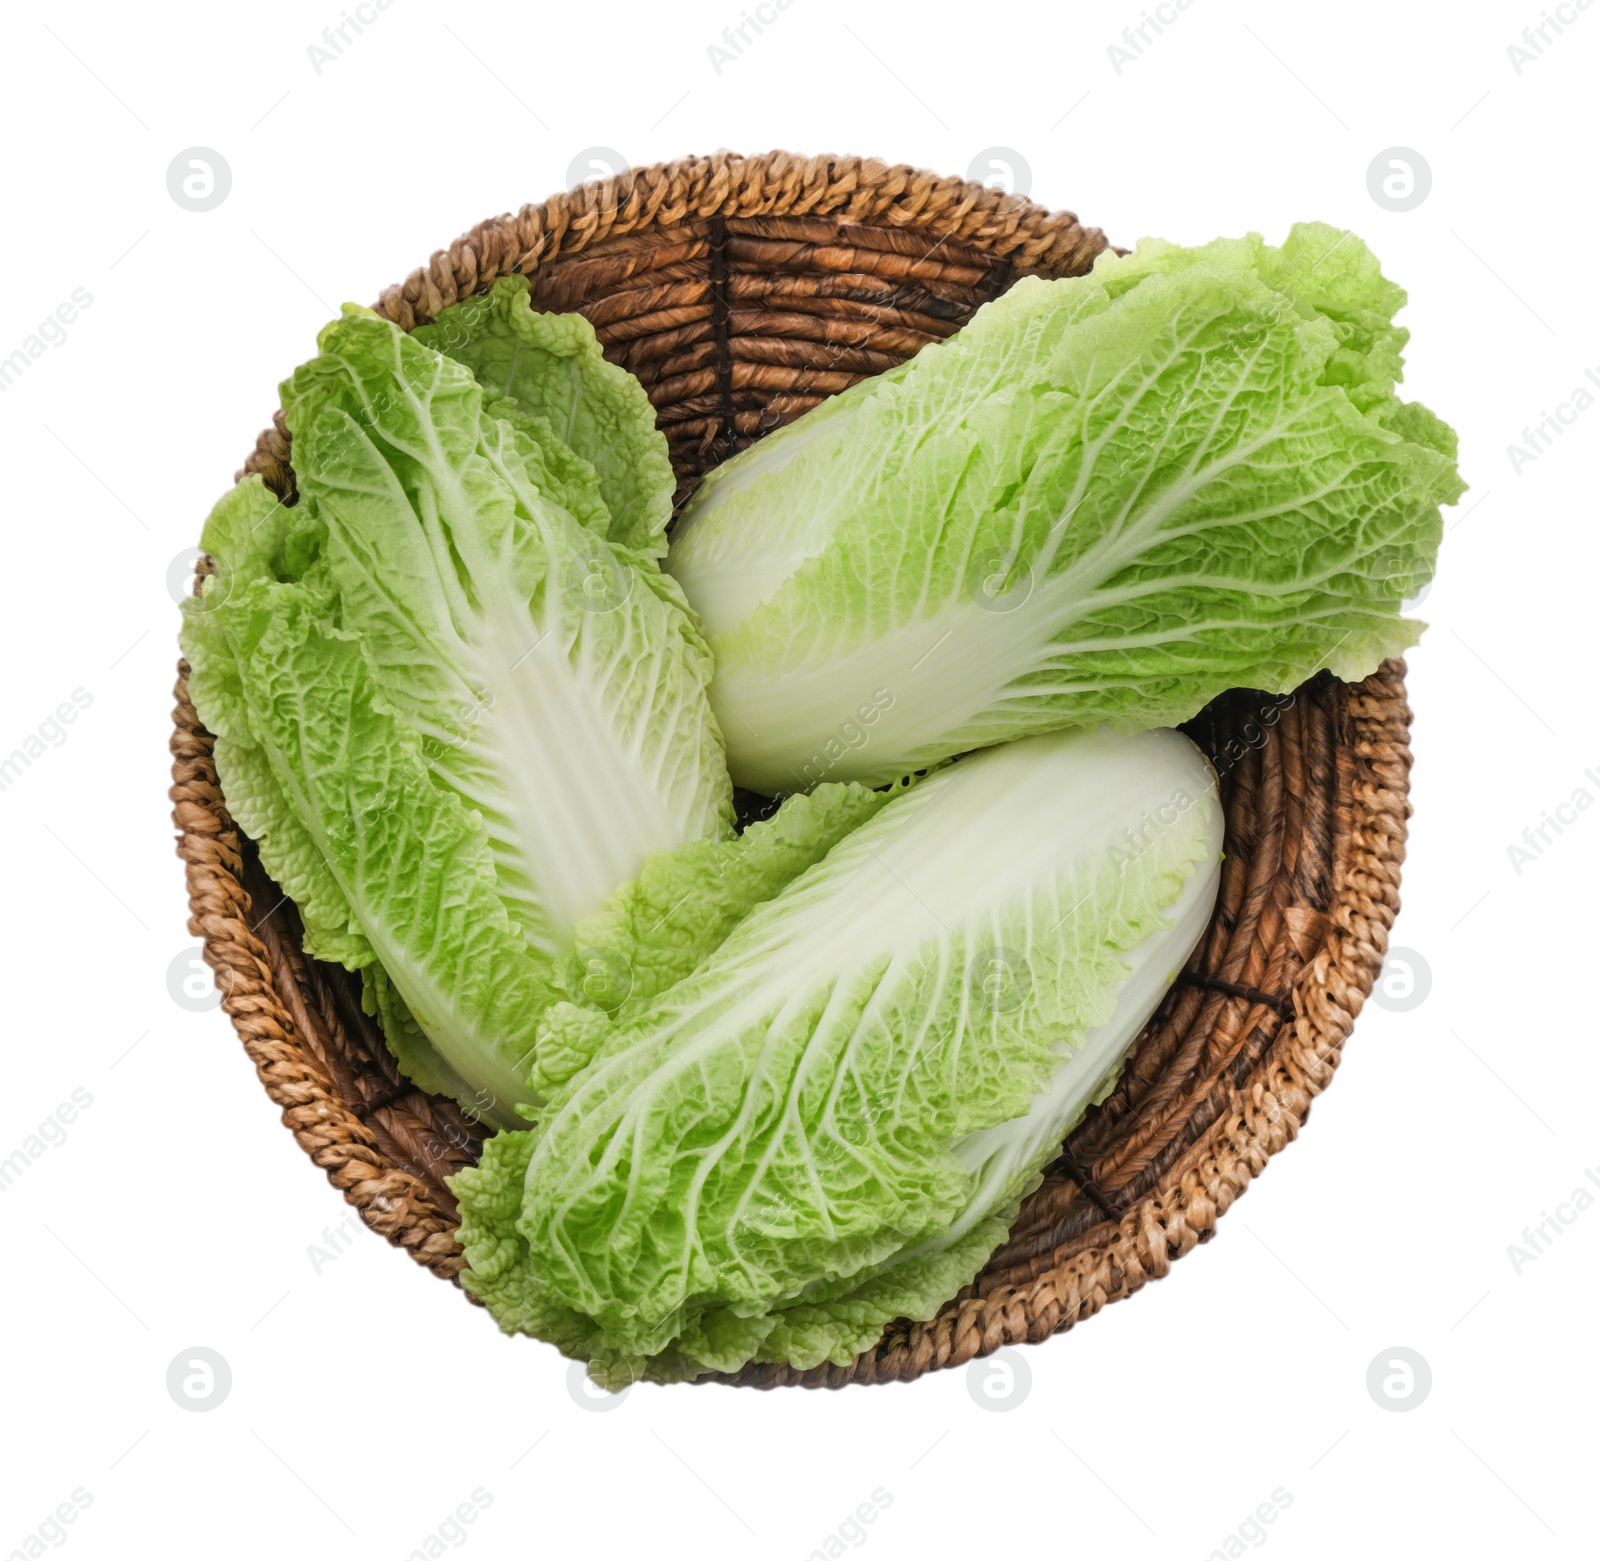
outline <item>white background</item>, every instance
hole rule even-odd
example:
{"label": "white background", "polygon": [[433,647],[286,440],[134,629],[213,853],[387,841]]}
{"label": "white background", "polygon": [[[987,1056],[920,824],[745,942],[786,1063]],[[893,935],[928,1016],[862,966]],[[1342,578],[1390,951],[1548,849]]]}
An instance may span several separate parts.
{"label": "white background", "polygon": [[[1581,786],[1600,798],[1594,667],[1597,407],[1518,473],[1506,448],[1600,367],[1590,149],[1600,10],[1583,11],[1519,74],[1506,53],[1539,5],[1289,7],[1196,0],[1119,74],[1107,54],[1141,6],[894,7],[797,0],[720,73],[707,54],[741,3],[439,9],[397,0],[319,75],[308,56],[340,0],[261,7],[178,6],[13,12],[0,117],[8,230],[0,289],[0,358],[80,286],[94,302],[0,398],[5,494],[0,752],[24,742],[76,688],[93,703],[0,798],[8,967],[0,1157],[79,1088],[93,1104],[3,1192],[5,1390],[0,1555],[25,1542],[75,1487],[93,1501],[58,1539],[74,1555],[407,1557],[476,1489],[493,1500],[462,1536],[470,1553],[808,1557],[878,1488],[893,1499],[859,1541],[877,1561],[969,1550],[1205,1558],[1278,1488],[1293,1498],[1258,1543],[1273,1556],[1589,1554],[1600,1205],[1517,1271],[1507,1249],[1600,1167],[1593,983],[1600,809],[1587,812],[1518,873],[1506,849]],[[1432,974],[1422,1002],[1369,1008],[1306,1132],[1172,1277],[1024,1356],[1032,1389],[1003,1413],[980,1406],[965,1370],[843,1394],[637,1388],[608,1414],[581,1407],[553,1350],[496,1334],[490,1319],[365,1229],[318,1273],[306,1253],[350,1213],[282,1127],[220,1011],[189,1012],[169,996],[169,969],[193,947],[164,789],[177,614],[166,581],[274,406],[275,387],[342,299],[366,302],[476,220],[564,187],[575,156],[600,145],[640,164],[719,147],[870,153],[961,175],[989,147],[1020,152],[1035,196],[1129,243],[1150,232],[1188,243],[1311,217],[1356,228],[1413,296],[1407,389],[1458,427],[1470,492],[1448,524],[1413,673],[1416,814],[1397,937]],[[167,1363],[193,1345],[222,1353],[234,1385],[212,1413],[183,1413],[165,1390]],[[218,150],[233,171],[229,198],[199,215],[168,197],[167,165],[192,145]],[[1414,1412],[1387,1413],[1366,1390],[1369,1361],[1398,1345],[1427,1359],[1433,1388]],[[1368,194],[1368,164],[1394,145],[1419,151],[1433,172],[1427,200],[1396,214]]]}

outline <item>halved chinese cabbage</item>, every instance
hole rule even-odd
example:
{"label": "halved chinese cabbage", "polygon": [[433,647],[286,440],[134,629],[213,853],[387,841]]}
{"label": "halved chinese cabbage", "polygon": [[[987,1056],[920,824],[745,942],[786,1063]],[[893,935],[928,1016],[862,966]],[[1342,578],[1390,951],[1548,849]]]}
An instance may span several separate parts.
{"label": "halved chinese cabbage", "polygon": [[491,1139],[481,1164],[454,1177],[470,1270],[462,1279],[506,1328],[550,1339],[613,1385],[643,1374],[670,1379],[772,1358],[800,1366],[851,1359],[895,1316],[928,1317],[982,1266],[1079,1116],[1109,1085],[1137,1034],[1205,928],[1219,882],[1222,823],[1215,778],[1203,755],[1179,733],[1093,731],[1026,739],[955,762],[898,794],[774,898],[752,910],[692,973],[620,1023],[591,1016],[588,1062],[555,1087],[534,1130]]}
{"label": "halved chinese cabbage", "polygon": [[717,666],[711,690],[735,783],[772,796],[807,789],[824,779],[881,782],[962,751],[1065,726],[1137,728],[1180,722],[1235,685],[1287,692],[1322,668],[1355,680],[1415,642],[1421,628],[1399,609],[1431,576],[1441,532],[1440,506],[1460,496],[1453,432],[1424,408],[1395,398],[1406,331],[1391,322],[1405,298],[1355,235],[1304,223],[1277,249],[1253,235],[1189,249],[1147,239],[1129,256],[1102,255],[1089,276],[1058,281],[1024,278],[949,340],[839,395],[712,472],[683,514],[666,563],[700,617]]}

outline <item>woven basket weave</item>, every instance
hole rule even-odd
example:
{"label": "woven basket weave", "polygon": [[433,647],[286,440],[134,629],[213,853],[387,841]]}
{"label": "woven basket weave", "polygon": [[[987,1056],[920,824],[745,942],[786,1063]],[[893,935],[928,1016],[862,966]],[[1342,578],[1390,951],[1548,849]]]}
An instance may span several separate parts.
{"label": "woven basket weave", "polygon": [[[1186,726],[1218,767],[1227,817],[1223,882],[1209,934],[1140,1037],[1114,1094],[1087,1114],[982,1275],[929,1322],[898,1323],[848,1367],[749,1367],[731,1380],[761,1386],[902,1380],[1065,1329],[1137,1289],[1214,1232],[1219,1217],[1305,1120],[1377,975],[1398,901],[1410,758],[1402,663],[1390,662],[1358,686],[1321,676],[1285,698],[1236,690]],[[682,501],[712,465],[843,388],[946,337],[1020,275],[1081,275],[1107,245],[1102,233],[1020,197],[876,160],[721,153],[627,172],[481,224],[381,297],[378,311],[408,330],[511,271],[530,276],[535,308],[582,312],[594,325],[608,356],[644,382],[671,450]],[[426,1095],[400,1077],[350,974],[304,955],[298,916],[231,820],[181,662],[176,692],[173,803],[196,934],[224,992],[222,1003],[287,1127],[369,1225],[445,1280],[460,1274],[456,1205],[443,1180],[476,1159],[484,1132],[450,1101]],[[280,414],[245,464],[286,500],[294,494],[288,437]]]}

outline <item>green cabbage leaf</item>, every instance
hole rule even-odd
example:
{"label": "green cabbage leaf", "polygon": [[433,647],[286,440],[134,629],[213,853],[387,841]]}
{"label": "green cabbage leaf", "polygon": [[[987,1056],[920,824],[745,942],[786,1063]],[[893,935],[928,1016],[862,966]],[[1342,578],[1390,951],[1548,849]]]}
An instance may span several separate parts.
{"label": "green cabbage leaf", "polygon": [[[580,925],[659,855],[732,837],[733,809],[721,738],[705,697],[711,661],[678,587],[658,566],[672,477],[648,401],[635,380],[606,364],[581,318],[527,331],[512,395],[482,386],[469,368],[353,306],[319,338],[320,353],[282,386],[300,501],[286,508],[252,477],[219,502],[201,539],[217,570],[187,607],[183,638],[196,708],[217,739],[216,760],[230,808],[304,918],[307,952],[364,971],[365,994],[409,1076],[492,1120],[509,1124],[538,1099],[529,1084],[540,1021],[559,998]],[[635,481],[622,489],[552,431],[552,415],[630,465]],[[552,391],[530,402],[540,352],[563,367],[543,378],[581,387],[564,410]],[[606,434],[580,410],[604,403]]]}
{"label": "green cabbage leaf", "polygon": [[1084,278],[1020,281],[949,340],[835,397],[713,471],[683,514],[666,563],[701,619],[717,666],[711,690],[735,783],[770,796],[805,790],[825,779],[879,783],[963,751],[1066,726],[1135,729],[1180,723],[1231,686],[1288,692],[1322,668],[1355,680],[1415,642],[1422,626],[1399,612],[1432,576],[1444,505],[1461,495],[1454,433],[1425,408],[1396,398],[1406,331],[1392,322],[1405,298],[1354,234],[1305,223],[1278,249],[1256,235],[1190,248],[1146,240],[1128,257],[1105,253]]}
{"label": "green cabbage leaf", "polygon": [[1213,772],[1195,746],[1173,731],[1066,733],[1012,743],[962,760],[893,793],[823,858],[748,912],[689,974],[628,1013],[567,1005],[562,1020],[580,1037],[578,1066],[550,1086],[532,1131],[496,1135],[479,1165],[453,1177],[470,1267],[463,1280],[505,1328],[550,1339],[614,1387],[642,1375],[666,1380],[773,1359],[803,1367],[853,1358],[895,1317],[927,1318],[983,1265],[1081,1113],[1108,1088],[1129,1048],[1207,924],[1220,875],[1221,815]]}

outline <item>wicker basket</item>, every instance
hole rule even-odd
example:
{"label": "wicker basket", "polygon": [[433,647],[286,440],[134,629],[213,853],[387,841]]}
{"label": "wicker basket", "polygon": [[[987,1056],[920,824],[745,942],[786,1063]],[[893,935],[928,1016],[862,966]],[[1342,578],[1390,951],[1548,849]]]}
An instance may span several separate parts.
{"label": "wicker basket", "polygon": [[[1355,686],[1322,676],[1284,699],[1238,691],[1216,702],[1186,728],[1217,763],[1226,810],[1226,864],[1210,932],[1140,1038],[1115,1092],[1082,1121],[981,1276],[929,1322],[898,1323],[848,1367],[749,1367],[732,1380],[761,1386],[901,1380],[1064,1329],[1136,1290],[1214,1232],[1219,1217],[1304,1121],[1378,972],[1394,915],[1406,831],[1409,717],[1399,662]],[[1082,274],[1107,243],[1101,233],[1016,196],[876,160],[721,154],[626,172],[482,224],[383,295],[377,309],[407,330],[511,271],[531,277],[534,307],[584,313],[613,360],[637,374],[651,395],[686,498],[707,468],[835,392],[947,336],[1021,274]],[[443,1180],[476,1158],[484,1132],[449,1101],[423,1094],[399,1076],[351,975],[304,955],[297,915],[230,818],[181,663],[176,692],[173,799],[193,918],[234,1026],[287,1127],[370,1226],[444,1280],[460,1273],[456,1206]],[[245,464],[286,499],[294,492],[288,439],[280,416]]]}

